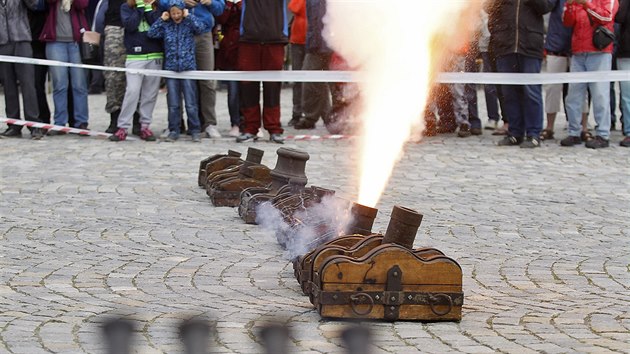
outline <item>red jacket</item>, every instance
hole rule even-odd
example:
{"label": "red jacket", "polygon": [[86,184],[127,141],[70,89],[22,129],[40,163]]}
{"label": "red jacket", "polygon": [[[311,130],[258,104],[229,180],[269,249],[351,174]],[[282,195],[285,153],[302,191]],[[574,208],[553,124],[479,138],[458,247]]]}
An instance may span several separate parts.
{"label": "red jacket", "polygon": [[[73,32],[73,37],[75,42],[80,42],[81,38],[81,29],[90,30],[90,27],[85,16],[84,11],[88,5],[88,0],[73,0],[73,2],[69,12],[70,14]],[[52,42],[56,41],[56,35],[57,7],[60,0],[47,0],[48,6],[48,15],[45,23],[39,38],[43,42]]]}
{"label": "red jacket", "polygon": [[304,45],[306,41],[307,22],[306,13],[306,0],[290,0],[288,7],[291,12],[293,12],[294,16],[293,22],[291,28],[290,43]]}
{"label": "red jacket", "polygon": [[613,33],[614,18],[619,6],[618,0],[591,0],[583,5],[574,2],[565,4],[563,15],[563,24],[568,27],[572,27],[573,31],[571,47],[573,54],[595,52],[601,52],[612,53],[613,48],[612,44],[601,50],[596,49],[592,43],[593,33],[596,28],[601,25],[606,27]]}

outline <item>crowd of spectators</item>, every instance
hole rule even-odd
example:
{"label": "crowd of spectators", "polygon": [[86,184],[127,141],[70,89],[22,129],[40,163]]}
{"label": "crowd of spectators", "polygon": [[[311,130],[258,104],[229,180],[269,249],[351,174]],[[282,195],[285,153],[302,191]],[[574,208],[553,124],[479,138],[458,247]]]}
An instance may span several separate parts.
{"label": "crowd of spectators", "polygon": [[[239,0],[0,0],[0,29],[0,55],[41,58],[81,64],[81,41],[85,31],[102,31],[102,62],[104,66],[137,69],[164,69],[178,72],[200,70],[282,70],[288,58],[293,70],[326,70],[345,67],[343,60],[327,44],[322,35],[327,1],[314,0]],[[479,25],[468,45],[454,52],[444,70],[516,73],[540,73],[545,63],[547,72],[630,70],[630,0],[486,0],[479,16]],[[560,141],[561,146],[572,146],[584,143],[587,148],[604,148],[610,145],[610,131],[616,129],[616,83],[592,82],[546,85],[484,85],[487,119],[484,123],[478,113],[477,87],[470,84],[435,84],[425,111],[426,136],[453,132],[460,138],[483,134],[484,129],[503,136],[496,145],[535,148],[544,140],[554,139],[557,114],[564,108],[568,124],[567,134]],[[215,108],[217,83],[213,81],[152,77],[130,72],[104,71],[104,84],[107,100],[104,110],[111,116],[108,131],[111,141],[123,141],[130,132],[147,141],[157,140],[150,127],[160,87],[167,90],[168,129],[164,137],[166,141],[176,141],[185,130],[195,143],[204,138],[220,138]],[[45,123],[89,129],[88,92],[101,75],[79,68],[1,62],[0,69],[7,117]],[[230,123],[229,135],[241,142],[259,139],[263,128],[268,131],[271,142],[284,143],[283,130],[280,120],[280,82],[239,82],[227,82]],[[320,117],[331,134],[348,132],[350,124],[342,124],[353,111],[347,108],[361,95],[344,83],[293,83],[292,114],[288,125],[300,130],[314,129]],[[624,136],[620,146],[630,147],[630,84],[630,80],[619,83],[620,120]],[[54,107],[51,114],[46,98],[45,86],[47,75],[52,82]],[[9,125],[2,137],[20,137],[22,126]],[[32,127],[31,138],[40,140],[47,132]],[[595,129],[589,129],[588,119],[592,107]],[[50,130],[47,135],[62,135],[60,131]],[[186,111],[187,121],[182,120],[183,107]],[[23,111],[18,100],[21,91]]]}

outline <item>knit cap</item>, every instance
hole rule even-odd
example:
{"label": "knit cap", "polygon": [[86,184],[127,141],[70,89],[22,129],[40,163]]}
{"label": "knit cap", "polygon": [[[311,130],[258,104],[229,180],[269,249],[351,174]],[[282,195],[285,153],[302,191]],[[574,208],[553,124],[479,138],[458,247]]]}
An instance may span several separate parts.
{"label": "knit cap", "polygon": [[183,10],[185,7],[184,1],[182,0],[170,0],[169,3],[169,8],[173,7],[174,6],[178,8]]}

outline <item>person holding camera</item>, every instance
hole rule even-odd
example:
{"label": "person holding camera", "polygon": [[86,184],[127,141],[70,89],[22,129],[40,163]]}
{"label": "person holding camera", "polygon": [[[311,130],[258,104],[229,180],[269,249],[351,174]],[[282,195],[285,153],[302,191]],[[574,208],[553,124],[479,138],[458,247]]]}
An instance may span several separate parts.
{"label": "person holding camera", "polygon": [[[612,54],[614,38],[614,19],[619,5],[618,0],[566,0],[563,15],[563,24],[568,27],[572,27],[573,31],[571,42],[572,53],[570,68],[570,72],[609,71],[612,67]],[[569,123],[568,136],[560,141],[562,146],[573,146],[583,143],[580,135],[582,131],[582,106],[588,89],[591,95],[595,120],[597,125],[595,138],[586,141],[586,147],[595,149],[608,147],[611,123],[610,116],[610,82],[593,82],[589,83],[570,83],[565,103]]]}

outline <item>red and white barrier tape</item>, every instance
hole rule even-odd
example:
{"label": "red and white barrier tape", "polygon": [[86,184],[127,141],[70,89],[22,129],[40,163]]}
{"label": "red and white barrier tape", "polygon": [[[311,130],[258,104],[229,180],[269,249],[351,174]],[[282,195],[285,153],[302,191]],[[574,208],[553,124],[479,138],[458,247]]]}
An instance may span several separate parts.
{"label": "red and white barrier tape", "polygon": [[346,139],[354,137],[350,135],[342,135],[336,134],[334,135],[322,135],[324,136],[316,135],[290,135],[286,137],[287,140],[302,141],[325,140],[339,140]]}
{"label": "red and white barrier tape", "polygon": [[24,126],[34,128],[38,128],[45,129],[49,131],[58,131],[66,133],[76,134],[84,136],[89,136],[108,138],[111,134],[102,132],[98,132],[84,129],[73,128],[62,126],[60,126],[43,123],[13,119],[0,117],[0,123],[7,123],[7,124]]}

